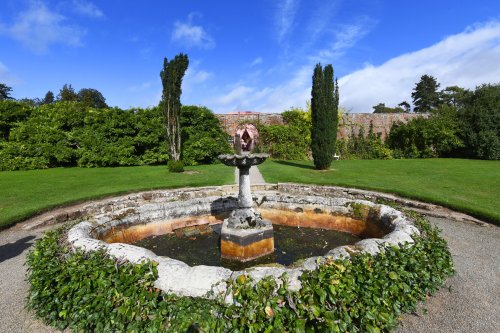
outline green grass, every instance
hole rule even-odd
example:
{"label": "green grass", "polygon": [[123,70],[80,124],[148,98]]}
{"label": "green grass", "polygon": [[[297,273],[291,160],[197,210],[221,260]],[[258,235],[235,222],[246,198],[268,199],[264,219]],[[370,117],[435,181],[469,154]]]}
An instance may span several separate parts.
{"label": "green grass", "polygon": [[[463,160],[459,159],[417,159],[413,160],[352,160],[334,161],[331,171],[318,171],[313,169],[311,161],[267,161],[259,167],[268,183],[284,182],[333,185],[375,190],[395,194],[428,202],[432,202],[500,224],[500,161]],[[151,189],[217,185],[229,184],[234,181],[234,170],[218,163],[218,165],[187,167],[186,170],[197,172],[192,174],[179,174],[169,173],[165,166],[155,166],[87,169],[83,168],[61,168],[44,170],[0,172],[0,229],[4,228],[38,213],[58,206],[117,194]]]}
{"label": "green grass", "polygon": [[176,174],[168,172],[166,166],[152,166],[85,169],[87,168],[61,168],[42,170],[0,172],[0,229],[6,227],[40,212],[62,205],[128,192],[164,188],[172,188],[229,184],[234,182],[234,169],[221,164],[204,166],[186,167],[186,171],[193,171],[193,173]]}
{"label": "green grass", "polygon": [[334,185],[373,190],[390,193],[427,202],[431,202],[464,212],[485,220],[500,224],[500,161],[467,160],[461,159],[410,159],[406,160],[348,160],[334,161],[330,170],[324,171],[314,170],[312,162],[306,161],[282,161],[270,160],[258,167],[268,183],[291,182],[313,184]]}

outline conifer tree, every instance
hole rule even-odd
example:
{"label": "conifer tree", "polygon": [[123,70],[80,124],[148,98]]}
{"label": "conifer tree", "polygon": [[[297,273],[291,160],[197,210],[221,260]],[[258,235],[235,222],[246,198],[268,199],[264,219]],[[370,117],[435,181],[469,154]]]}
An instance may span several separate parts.
{"label": "conifer tree", "polygon": [[312,89],[311,93],[312,97],[311,102],[312,116],[311,147],[315,168],[320,170],[329,169],[334,156],[338,121],[338,105],[339,99],[338,84],[334,79],[334,71],[331,64],[327,65],[323,70],[321,64],[317,64],[314,70]]}
{"label": "conifer tree", "polygon": [[440,102],[438,89],[440,85],[434,77],[429,75],[422,75],[419,82],[416,85],[411,95],[413,99],[414,109],[414,113],[421,113],[430,112],[436,108]]}
{"label": "conifer tree", "polygon": [[169,153],[171,159],[179,162],[181,154],[181,139],[180,116],[181,103],[180,102],[182,80],[189,64],[188,56],[182,53],[178,54],[170,61],[166,58],[164,58],[163,70],[160,72],[163,88],[162,98],[159,106],[164,116],[164,123],[166,130]]}

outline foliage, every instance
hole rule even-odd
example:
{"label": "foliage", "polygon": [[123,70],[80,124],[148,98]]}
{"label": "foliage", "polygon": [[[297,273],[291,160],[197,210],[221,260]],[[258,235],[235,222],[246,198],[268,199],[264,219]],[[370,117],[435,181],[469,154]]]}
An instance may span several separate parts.
{"label": "foliage", "polygon": [[456,113],[454,109],[442,103],[428,118],[420,117],[412,119],[406,124],[398,123],[393,124],[389,135],[387,141],[388,146],[393,150],[396,157],[414,158],[445,157],[449,156],[457,149],[463,145],[458,136],[460,129],[456,119]]}
{"label": "foliage", "polygon": [[49,90],[46,94],[41,102],[41,104],[50,104],[55,102],[55,98],[53,92]]}
{"label": "foliage", "polygon": [[71,84],[64,84],[59,93],[57,97],[58,101],[76,101],[78,100],[78,96]]}
{"label": "foliage", "polygon": [[178,160],[178,161],[172,159],[168,161],[167,167],[169,171],[175,173],[179,173],[184,172],[184,164],[182,160]]}
{"label": "foliage", "polygon": [[332,65],[326,65],[323,70],[321,64],[317,64],[315,68],[313,77],[311,106],[312,112],[311,145],[311,149],[315,167],[320,170],[327,169],[330,167],[335,151],[335,142],[337,133],[338,119],[338,106],[339,98],[337,82],[334,82],[334,75]]}
{"label": "foliage", "polygon": [[75,331],[145,331],[150,332],[200,330],[206,332],[271,332],[275,331],[312,332],[375,332],[388,331],[397,324],[397,318],[404,312],[413,311],[419,301],[425,300],[428,294],[435,292],[454,271],[452,260],[445,241],[439,235],[439,231],[423,219],[415,215],[416,223],[422,233],[422,237],[415,237],[415,244],[398,247],[385,247],[381,253],[373,258],[370,254],[356,255],[350,260],[337,260],[327,259],[315,270],[306,272],[301,276],[302,288],[298,291],[290,291],[286,275],[281,276],[280,283],[269,277],[257,282],[244,275],[227,282],[234,299],[233,304],[226,304],[221,300],[210,300],[182,297],[166,294],[154,288],[154,281],[157,277],[156,262],[133,265],[112,260],[102,252],[87,254],[77,251],[72,253],[60,239],[64,231],[60,230],[50,232],[37,242],[28,255],[28,280],[30,284],[28,307],[48,323],[60,329],[70,328]]}
{"label": "foliage", "polygon": [[10,92],[12,91],[12,88],[3,83],[0,83],[0,102],[5,100],[14,99],[10,96]]}
{"label": "foliage", "polygon": [[9,139],[11,129],[28,118],[33,110],[33,108],[25,104],[16,101],[8,100],[0,101],[0,141]]}
{"label": "foliage", "polygon": [[176,56],[170,62],[164,57],[163,69],[160,73],[163,87],[162,98],[159,106],[164,116],[164,122],[167,135],[167,145],[170,152],[170,157],[176,161],[180,160],[181,154],[181,140],[180,115],[180,110],[181,106],[180,99],[182,92],[181,88],[182,80],[189,64],[188,56],[182,53]]}
{"label": "foliage", "polygon": [[463,107],[458,109],[459,127],[461,128],[460,135],[465,145],[463,152],[466,157],[496,160],[500,159],[500,83],[493,85],[484,85],[477,87],[475,91],[467,95],[463,100]]}
{"label": "foliage", "polygon": [[117,109],[104,109],[100,111],[89,108],[85,115],[84,122],[84,126],[77,136],[80,148],[78,150],[78,166],[83,167],[95,167],[118,166],[137,165],[141,163],[135,152],[134,140],[136,133],[133,119],[135,118],[133,113],[129,111],[124,111]]}
{"label": "foliage", "polygon": [[80,89],[77,95],[77,100],[87,107],[96,108],[106,108],[108,107],[102,94],[98,90],[90,88],[82,88],[84,89]]}
{"label": "foliage", "polygon": [[4,142],[0,147],[0,170],[19,170],[39,168],[47,168],[59,166],[66,166],[75,165],[77,158],[76,147],[77,143],[73,134],[73,130],[81,126],[84,114],[81,105],[68,102],[59,102],[61,103],[43,105],[33,110],[27,119],[11,129],[8,142]]}
{"label": "foliage", "polygon": [[401,102],[402,106],[398,105],[397,107],[393,108],[387,107],[384,103],[380,103],[374,106],[373,107],[374,110],[373,113],[406,113],[408,109],[404,109],[403,106],[406,107],[406,104],[402,104],[407,102]]}
{"label": "foliage", "polygon": [[392,151],[381,141],[380,135],[376,135],[373,131],[373,124],[371,121],[369,128],[368,135],[365,135],[364,127],[360,127],[357,136],[353,131],[348,139],[338,140],[336,146],[336,152],[344,159],[392,159]]}
{"label": "foliage", "polygon": [[439,94],[440,98],[440,102],[454,108],[458,108],[462,107],[466,98],[470,97],[471,92],[469,90],[456,86],[449,86],[442,90]]}
{"label": "foliage", "polygon": [[285,125],[266,125],[260,124],[257,126],[259,131],[259,142],[256,151],[268,153],[274,158],[279,159],[297,160],[308,159],[309,155],[311,140],[311,112],[302,110],[301,108],[292,108],[282,113]]}
{"label": "foliage", "polygon": [[437,90],[440,85],[434,77],[429,75],[422,75],[419,82],[416,85],[411,95],[413,99],[414,108],[414,112],[419,113],[425,113],[430,112],[434,109],[439,105],[439,94]]}
{"label": "foliage", "polygon": [[227,135],[224,131],[217,117],[208,108],[200,106],[182,106],[180,116],[180,124],[182,131],[181,142],[182,140],[182,160],[186,165],[209,164],[218,162],[218,155],[232,152],[228,140]]}
{"label": "foliage", "polygon": [[[15,101],[1,101],[0,106],[0,170],[19,170],[65,166],[96,167],[164,164],[169,160],[167,148],[164,143],[166,131],[162,125],[163,116],[159,108],[122,110],[117,108],[107,108],[97,109],[91,108],[80,102],[66,102],[60,101],[35,107]],[[190,165],[212,163],[217,162],[217,155],[231,151],[226,136],[218,120],[211,111],[203,107],[186,107],[180,120],[183,128],[184,163]]]}

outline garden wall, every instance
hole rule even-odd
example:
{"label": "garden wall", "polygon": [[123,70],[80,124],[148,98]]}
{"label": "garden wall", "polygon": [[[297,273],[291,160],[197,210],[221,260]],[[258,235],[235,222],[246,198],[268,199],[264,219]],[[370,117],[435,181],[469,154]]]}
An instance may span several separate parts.
{"label": "garden wall", "polygon": [[[397,114],[349,113],[345,113],[339,123],[339,128],[337,138],[342,139],[348,138],[353,130],[356,135],[362,126],[367,134],[371,122],[373,122],[373,129],[374,133],[379,133],[384,141],[391,129],[392,124],[399,121],[405,123],[414,118],[419,117],[427,117],[427,114],[415,114],[401,113]],[[237,126],[242,123],[259,123],[269,125],[276,125],[283,124],[283,119],[281,114],[250,112],[240,112],[242,113],[222,114],[216,114],[224,129],[229,135],[234,136]]]}

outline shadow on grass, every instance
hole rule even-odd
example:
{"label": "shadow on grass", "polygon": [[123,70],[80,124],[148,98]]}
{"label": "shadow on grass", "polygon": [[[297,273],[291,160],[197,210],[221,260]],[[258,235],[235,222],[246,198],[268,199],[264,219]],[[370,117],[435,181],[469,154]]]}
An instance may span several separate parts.
{"label": "shadow on grass", "polygon": [[314,166],[310,165],[303,164],[291,161],[279,160],[275,160],[274,163],[276,163],[289,166],[296,167],[304,169],[314,170]]}

